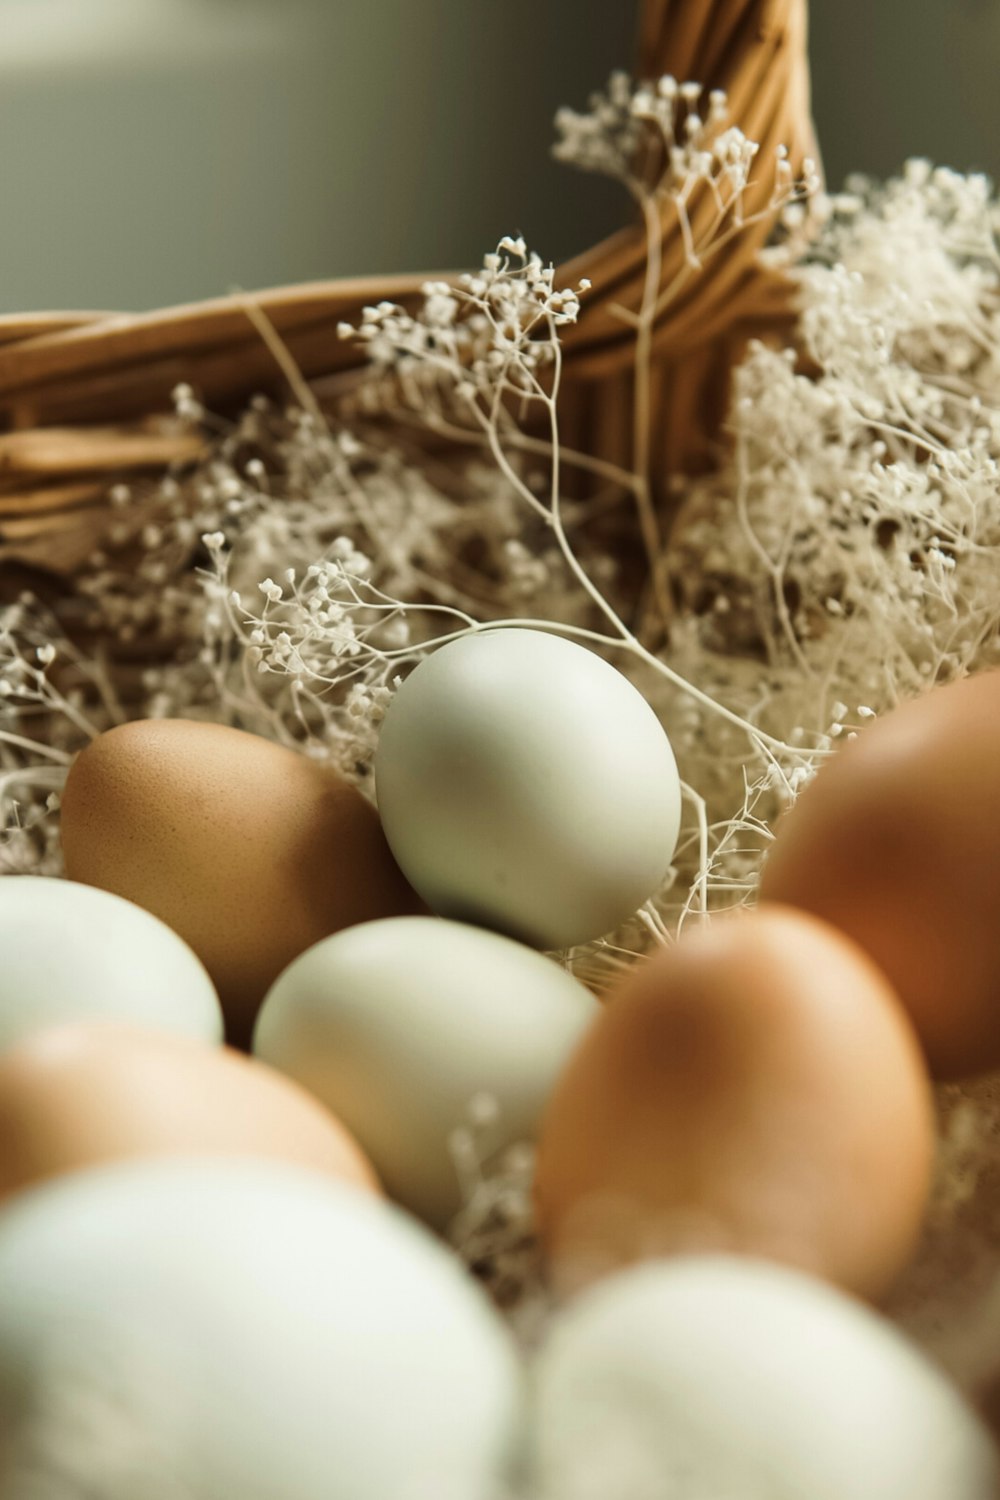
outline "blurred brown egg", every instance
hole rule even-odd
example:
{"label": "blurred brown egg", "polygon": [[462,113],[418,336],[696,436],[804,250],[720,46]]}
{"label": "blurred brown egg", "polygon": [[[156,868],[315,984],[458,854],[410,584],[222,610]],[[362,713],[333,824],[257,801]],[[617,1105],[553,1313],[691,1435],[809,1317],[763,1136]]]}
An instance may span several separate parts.
{"label": "blurred brown egg", "polygon": [[247,1045],[262,999],[275,978],[294,958],[323,937],[367,920],[423,910],[392,858],[375,810],[356,788],[330,768],[255,735],[217,724],[176,720],[145,720],[127,723],[102,734],[73,761],[62,798],[61,835],[68,877],[121,895],[159,917],[185,939],[204,964],[220,993],[229,1041]]}
{"label": "blurred brown egg", "polygon": [[97,1164],[128,1158],[192,1153],[277,1158],[377,1191],[375,1172],[346,1129],[305,1090],[263,1064],[233,1051],[105,1021],[46,1028],[10,1046],[0,1057],[0,1200],[37,1181]]}
{"label": "blurred brown egg", "polygon": [[861,945],[884,971],[910,1015],[936,1077],[955,1078],[1000,1067],[1000,672],[993,671],[931,690],[864,728],[826,763],[781,820],[763,870],[762,898],[794,905],[826,919]]}
{"label": "blurred brown egg", "polygon": [[897,999],[867,957],[827,925],[784,907],[765,907],[752,914],[717,918],[652,959],[641,961],[610,997],[553,1091],[540,1134],[536,1194],[540,1229],[557,1285],[572,1288],[621,1264],[662,1254],[705,1251],[747,1253],[795,1266],[869,1298],[885,1293],[914,1250],[928,1191],[933,1151],[931,1093],[919,1047]]}

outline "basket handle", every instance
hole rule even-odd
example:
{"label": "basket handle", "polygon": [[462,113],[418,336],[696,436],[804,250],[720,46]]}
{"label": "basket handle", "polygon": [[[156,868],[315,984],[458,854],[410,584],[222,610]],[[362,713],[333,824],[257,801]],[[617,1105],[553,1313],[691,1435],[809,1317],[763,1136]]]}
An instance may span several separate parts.
{"label": "basket handle", "polygon": [[[784,280],[759,266],[757,254],[774,226],[768,214],[730,243],[725,253],[684,281],[685,245],[674,206],[666,201],[661,212],[662,260],[661,288],[681,281],[679,291],[658,316],[653,336],[649,445],[654,487],[664,496],[668,474],[707,466],[714,460],[716,435],[725,412],[730,373],[750,337],[789,336],[795,320],[791,290]],[[819,162],[810,108],[806,0],[645,0],[640,11],[637,75],[651,79],[667,74],[728,93],[730,120],[761,146],[759,180],[747,189],[747,217],[765,209],[772,187],[767,165],[779,144],[787,147],[793,172],[798,176],[807,157]],[[646,240],[639,226],[616,235],[561,269],[567,279],[587,275],[595,285],[581,318],[565,337],[567,389],[560,417],[569,443],[628,468],[641,441],[634,429],[634,336],[614,308],[638,309],[646,269]],[[706,222],[714,211],[707,192],[694,193],[688,206],[692,223]]]}

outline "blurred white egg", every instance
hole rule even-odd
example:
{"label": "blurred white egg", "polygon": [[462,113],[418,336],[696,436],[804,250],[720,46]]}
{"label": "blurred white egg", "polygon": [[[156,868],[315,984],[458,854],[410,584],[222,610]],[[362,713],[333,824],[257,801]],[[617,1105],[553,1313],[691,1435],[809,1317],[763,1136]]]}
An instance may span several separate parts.
{"label": "blurred white egg", "polygon": [[0,880],[0,1048],[43,1027],[69,1021],[115,1020],[215,1043],[222,1040],[223,1021],[217,994],[203,965],[186,943],[163,922],[129,901],[105,891],[66,880],[32,876],[6,876]]}
{"label": "blurred white egg", "polygon": [[399,917],[360,924],[321,941],[295,960],[273,984],[258,1018],[253,1049],[260,1058],[297,1080],[326,1104],[365,1149],[388,1194],[436,1227],[443,1227],[461,1206],[460,1183],[450,1145],[451,1133],[469,1123],[470,1104],[485,1095],[497,1108],[489,1143],[491,1152],[534,1137],[553,1083],[585,1030],[600,1011],[593,994],[553,961],[499,934],[433,917]]}
{"label": "blurred white egg", "polygon": [[456,1261],[414,1222],[370,1195],[296,1168],[239,1162],[178,1161],[95,1169],[27,1193],[0,1214],[0,1500],[87,1495],[87,1500],[457,1500],[493,1500],[510,1457],[520,1404],[520,1370],[507,1334],[485,1297]]}
{"label": "blurred white egg", "polygon": [[958,1394],[890,1324],[838,1291],[799,1272],[740,1258],[711,1257],[644,1264],[621,1273],[581,1297],[557,1319],[535,1365],[532,1464],[538,1500],[785,1500],[996,1500],[998,1478],[995,1451],[985,1430]]}
{"label": "blurred white egg", "polygon": [[506,627],[465,636],[433,651],[400,686],[382,724],[375,762],[378,807],[389,846],[414,889],[441,915],[492,927],[541,948],[559,949],[594,939],[613,930],[659,888],[670,866],[681,819],[680,781],[670,742],[651,707],[624,675],[590,650],[546,631]]}

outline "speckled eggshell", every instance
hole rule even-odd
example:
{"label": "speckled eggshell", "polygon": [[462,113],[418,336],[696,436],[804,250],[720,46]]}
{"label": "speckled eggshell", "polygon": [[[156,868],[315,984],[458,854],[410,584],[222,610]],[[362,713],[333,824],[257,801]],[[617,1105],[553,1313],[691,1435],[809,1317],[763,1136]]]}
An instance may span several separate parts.
{"label": "speckled eggshell", "polygon": [[748,1260],[718,1256],[636,1266],[593,1288],[556,1317],[535,1363],[530,1494],[536,1500],[772,1500],[994,1500],[1000,1487],[997,1454],[985,1429],[952,1386],[892,1325],[847,1296],[800,1273]]}
{"label": "speckled eggshell", "polygon": [[160,917],[189,943],[210,972],[221,997],[229,1039],[245,1044],[266,989],[292,959],[322,937],[358,922],[421,908],[392,859],[375,811],[356,788],[327,766],[255,735],[217,724],[179,720],[146,720],[127,723],[103,734],[74,760],[62,800],[62,841],[67,870],[71,878],[118,893]]}
{"label": "speckled eggshell", "polygon": [[992,671],[932,690],[865,726],[824,765],[780,821],[764,866],[761,890],[765,899],[793,904],[832,923],[864,948],[887,975],[910,1014],[936,1077],[950,1079],[1000,1068],[1000,671]]}
{"label": "speckled eggshell", "polygon": [[0,1500],[64,1496],[127,1500],[438,1500],[493,1500],[504,1491],[519,1418],[521,1374],[508,1332],[460,1262],[408,1217],[374,1196],[285,1163],[192,1161],[126,1163],[78,1173],[17,1196],[0,1216]]}
{"label": "speckled eggshell", "polygon": [[508,627],[466,636],[434,650],[400,686],[382,724],[375,762],[376,795],[386,834],[400,866],[431,908],[441,915],[490,927],[542,949],[560,949],[605,935],[625,920],[663,883],[675,848],[681,815],[680,782],[670,742],[651,707],[623,674],[588,649],[545,631]]}
{"label": "speckled eggshell", "polygon": [[580,1284],[628,1261],[686,1250],[731,1250],[795,1265],[865,1297],[877,1298],[887,1290],[915,1248],[929,1188],[934,1142],[931,1091],[919,1047],[905,1012],[872,961],[833,928],[791,909],[774,906],[746,915],[715,918],[707,928],[684,932],[674,947],[638,964],[616,989],[556,1083],[540,1133],[536,1189],[540,1230],[558,1281]]}
{"label": "speckled eggshell", "polygon": [[479,1094],[492,1098],[498,1118],[485,1137],[489,1153],[533,1138],[552,1083],[599,1008],[592,994],[555,962],[499,934],[433,917],[410,917],[363,924],[325,940],[295,961],[276,982],[262,1007],[253,1042],[258,1056],[302,1083],[340,1118],[370,1157],[389,1195],[434,1226],[442,1229],[462,1205],[459,1176],[450,1147],[451,1132],[470,1123],[470,1106]]}
{"label": "speckled eggshell", "polygon": [[372,1190],[378,1188],[374,1173],[360,1149],[337,1120],[303,1089],[265,1065],[227,1048],[208,1048],[183,1039],[105,1022],[62,1026],[36,1032],[0,1053],[0,1201],[42,1179],[129,1157],[194,1154],[274,1158],[296,1163]]}
{"label": "speckled eggshell", "polygon": [[0,878],[0,1049],[49,1025],[65,1022],[106,1019],[148,1027],[213,1044],[222,1040],[223,1021],[218,997],[203,964],[187,944],[163,922],[138,905],[107,892],[62,879],[13,875]]}

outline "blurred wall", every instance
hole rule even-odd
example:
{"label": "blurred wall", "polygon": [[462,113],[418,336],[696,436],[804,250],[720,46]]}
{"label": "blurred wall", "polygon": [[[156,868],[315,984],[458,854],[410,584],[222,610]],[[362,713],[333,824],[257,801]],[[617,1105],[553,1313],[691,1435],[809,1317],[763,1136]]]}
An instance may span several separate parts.
{"label": "blurred wall", "polygon": [[1000,177],[1000,4],[995,0],[812,0],[810,49],[813,77],[814,107],[830,187],[840,187],[847,172],[862,171],[882,177],[896,173],[907,157],[924,156],[962,171],[979,170]]}
{"label": "blurred wall", "polygon": [[633,0],[179,0],[0,0],[0,311],[58,306],[140,308],[288,281],[409,269],[441,270],[477,263],[503,234],[522,232],[545,259],[563,259],[619,225],[629,206],[619,188],[549,161],[553,111],[564,102],[582,103],[613,67],[632,64]]}
{"label": "blurred wall", "polygon": [[[614,66],[630,66],[637,0],[0,0],[0,312],[60,307],[141,308],[289,281],[404,269],[441,269],[472,264],[505,233],[520,231],[546,259],[561,260],[620,225],[629,205],[617,187],[549,160],[553,112],[562,103],[581,105]],[[1000,168],[1000,5],[985,0],[813,0],[811,46],[817,119],[831,185],[852,169],[891,173],[907,155],[926,154],[959,167]]]}

